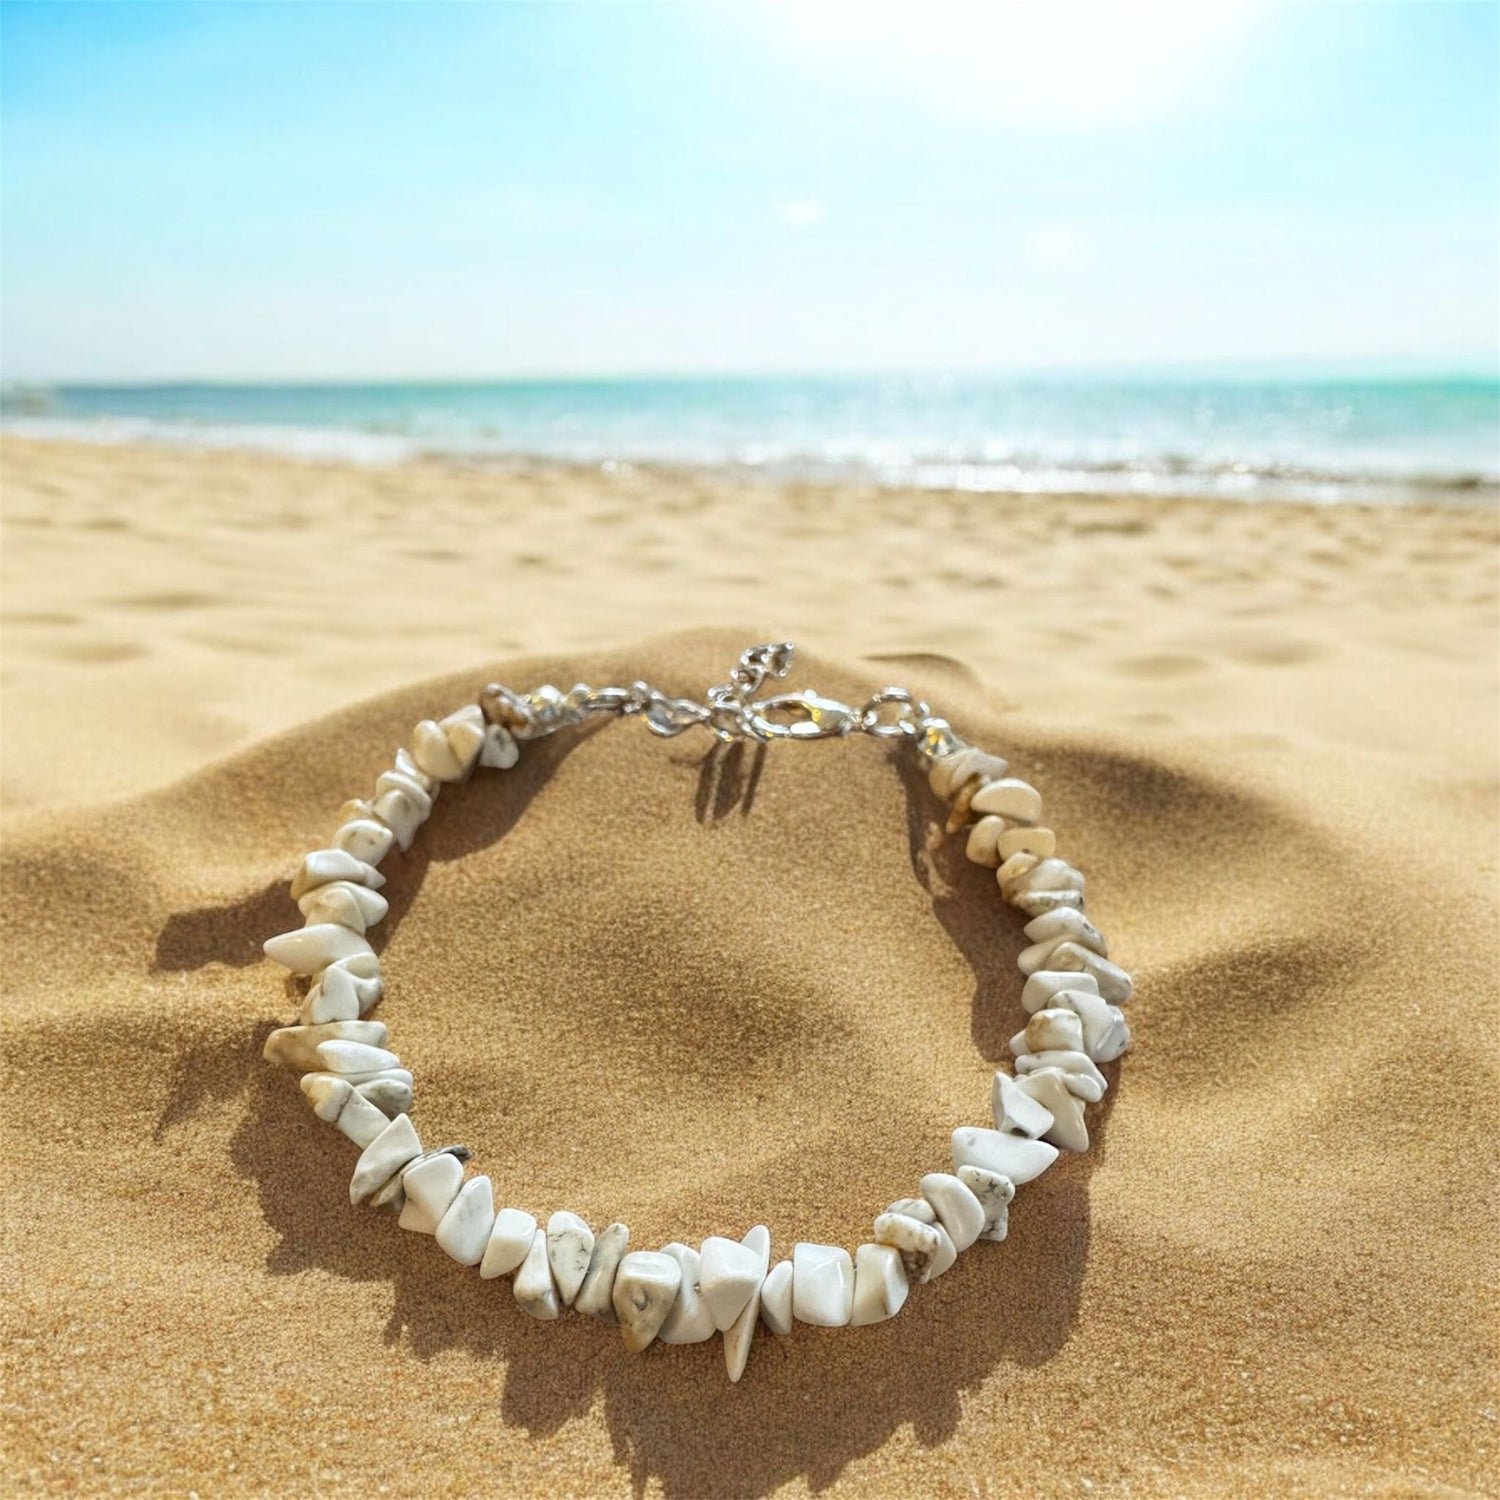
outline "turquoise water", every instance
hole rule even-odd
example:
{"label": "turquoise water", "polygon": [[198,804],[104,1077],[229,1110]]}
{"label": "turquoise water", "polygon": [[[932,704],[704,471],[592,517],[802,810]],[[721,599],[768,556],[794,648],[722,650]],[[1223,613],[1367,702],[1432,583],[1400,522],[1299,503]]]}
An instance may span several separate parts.
{"label": "turquoise water", "polygon": [[18,386],[0,390],[0,425],[13,431],[111,441],[160,441],[276,450],[306,457],[387,463],[427,454],[495,462],[545,461],[730,466],[769,474],[997,492],[1132,491],[1266,498],[1491,503],[1500,485],[1500,382],[1487,378],[1322,380],[1073,376],[914,376],[580,380],[407,384]]}

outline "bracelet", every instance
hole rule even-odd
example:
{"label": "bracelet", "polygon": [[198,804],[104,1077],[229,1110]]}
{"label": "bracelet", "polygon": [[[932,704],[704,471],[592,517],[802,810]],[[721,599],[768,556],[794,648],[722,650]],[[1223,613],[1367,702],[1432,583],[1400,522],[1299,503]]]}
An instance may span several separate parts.
{"label": "bracelet", "polygon": [[[580,683],[565,693],[548,684],[524,695],[493,683],[472,703],[440,720],[423,720],[377,782],[372,799],[346,802],[329,846],[306,854],[290,886],[305,923],[264,943],[267,956],[309,981],[297,1023],[270,1032],[263,1055],[297,1071],[313,1111],[358,1146],[349,1199],[391,1209],[404,1229],[431,1234],[448,1255],[487,1278],[510,1277],[515,1301],[530,1316],[552,1320],[564,1306],[619,1326],[627,1348],[704,1341],[721,1332],[730,1381],[742,1375],[757,1322],[784,1336],[796,1321],[826,1327],[882,1322],[902,1309],[911,1286],[940,1277],[975,1242],[1005,1240],[1013,1193],[1048,1169],[1060,1153],[1088,1147],[1085,1106],[1100,1100],[1108,1084],[1100,1068],[1125,1052],[1131,1035],[1119,1005],[1131,996],[1131,979],[1109,959],[1104,937],[1084,914],[1084,876],[1058,856],[1035,788],[1007,775],[1007,762],[966,743],[907,690],[887,687],[856,708],[805,690],[756,697],[767,680],[788,675],[794,647],[787,641],[744,651],[730,679],[695,699],[668,696],[645,682],[595,689]],[[722,740],[807,740],[864,734],[916,753],[947,812],[947,832],[966,831],[967,858],[996,870],[1002,898],[1025,914],[1029,944],[1019,956],[1027,1024],[1010,1042],[1015,1072],[995,1071],[991,1089],[992,1128],[960,1126],[951,1135],[952,1172],[934,1171],[874,1219],[872,1238],[855,1250],[801,1242],[772,1266],[769,1230],[758,1224],[742,1237],[632,1250],[624,1222],[596,1231],[572,1211],[553,1212],[543,1228],[529,1211],[496,1204],[490,1178],[466,1175],[467,1146],[424,1150],[412,1122],[413,1078],[387,1044],[387,1025],[363,1018],[382,996],[384,981],[367,932],[387,914],[379,865],[395,849],[408,850],[443,784],[463,782],[479,767],[503,770],[517,763],[521,745],[599,714],[639,717],[661,737],[703,724]]]}

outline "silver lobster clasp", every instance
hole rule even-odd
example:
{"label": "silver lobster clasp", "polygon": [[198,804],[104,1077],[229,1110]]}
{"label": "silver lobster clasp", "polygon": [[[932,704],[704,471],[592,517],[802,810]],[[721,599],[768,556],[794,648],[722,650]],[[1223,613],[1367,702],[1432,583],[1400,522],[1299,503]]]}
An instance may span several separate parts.
{"label": "silver lobster clasp", "polygon": [[860,727],[860,711],[849,705],[826,698],[805,688],[746,702],[745,725],[747,734],[761,741],[786,738],[803,740],[846,736]]}
{"label": "silver lobster clasp", "polygon": [[805,688],[756,698],[767,679],[785,678],[791,667],[795,646],[790,642],[770,642],[746,649],[727,680],[706,690],[702,699],[669,695],[645,681],[596,689],[580,682],[565,694],[549,684],[524,695],[494,684],[483,691],[479,701],[486,719],[522,739],[533,739],[597,712],[640,717],[654,734],[670,738],[701,724],[722,742],[831,739],[861,733],[878,738],[906,740],[928,760],[960,744],[944,720],[934,718],[927,706],[905,688],[889,687],[874,694],[861,706],[849,705]]}

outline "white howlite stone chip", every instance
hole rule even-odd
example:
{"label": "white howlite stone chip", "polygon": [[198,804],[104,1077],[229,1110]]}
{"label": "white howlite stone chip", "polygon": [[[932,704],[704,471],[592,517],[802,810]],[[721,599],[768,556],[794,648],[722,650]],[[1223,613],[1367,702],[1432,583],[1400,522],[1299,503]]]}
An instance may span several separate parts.
{"label": "white howlite stone chip", "polygon": [[375,868],[342,849],[328,848],[310,852],[304,858],[291,884],[291,897],[298,901],[314,888],[336,881],[351,881],[376,890],[385,884],[385,877]]}
{"label": "white howlite stone chip", "polygon": [[479,764],[484,767],[498,769],[509,769],[517,763],[519,752],[515,740],[501,724],[487,724],[485,732],[484,742],[479,755]]}
{"label": "white howlite stone chip", "polygon": [[[1023,974],[1030,975],[1039,971],[1057,969],[1061,967],[1052,961],[1052,955],[1065,943],[1087,948],[1104,957],[1104,940],[1094,930],[1087,934],[1058,934],[1033,943],[1022,951],[1018,958],[1018,966]],[[1065,916],[1075,918],[1092,928],[1079,909],[1060,905],[1031,920],[1027,927],[1033,927],[1051,918]]]}
{"label": "white howlite stone chip", "polygon": [[385,1048],[352,1041],[329,1040],[318,1044],[316,1050],[317,1065],[322,1070],[362,1080],[365,1076],[401,1068],[399,1056]]}
{"label": "white howlite stone chip", "polygon": [[373,955],[373,950],[364,937],[339,924],[319,923],[272,937],[263,944],[263,950],[268,957],[299,975],[311,975],[339,960],[362,955]]}
{"label": "white howlite stone chip", "polygon": [[798,1242],[793,1248],[793,1315],[799,1321],[819,1326],[834,1327],[847,1325],[852,1313],[853,1283],[853,1264],[848,1252],[840,1247]]}
{"label": "white howlite stone chip", "polygon": [[352,798],[345,801],[341,806],[338,814],[340,823],[345,823],[361,819],[373,817],[373,804],[366,799]]}
{"label": "white howlite stone chip", "polygon": [[374,796],[368,799],[362,798],[350,798],[343,803],[338,810],[337,817],[340,825],[363,819],[379,821],[374,812]]}
{"label": "white howlite stone chip", "polygon": [[376,893],[349,882],[335,882],[316,888],[307,894],[298,904],[306,925],[318,925],[329,923],[345,927],[362,936],[373,923],[366,918],[366,906],[353,893],[357,891],[378,901],[385,907],[384,899]]}
{"label": "white howlite stone chip", "polygon": [[966,857],[972,862],[985,867],[996,868],[1002,860],[997,847],[1007,827],[1004,819],[992,814],[979,819],[970,829],[965,846]]}
{"label": "white howlite stone chip", "polygon": [[670,1255],[651,1251],[631,1251],[622,1258],[616,1274],[613,1292],[613,1304],[626,1348],[632,1352],[641,1352],[655,1339],[677,1296],[682,1277],[680,1263]]}
{"label": "white howlite stone chip", "polygon": [[423,720],[416,725],[412,733],[410,753],[417,766],[427,775],[440,782],[455,782],[464,778],[465,768],[444,730],[433,720]]}
{"label": "white howlite stone chip", "polygon": [[770,1266],[770,1249],[771,1243],[769,1229],[764,1225],[754,1225],[743,1238],[741,1244],[752,1251],[757,1258],[758,1267],[757,1290],[763,1282]]}
{"label": "white howlite stone chip", "polygon": [[1058,1158],[1057,1148],[1043,1141],[977,1127],[960,1127],[952,1132],[952,1149],[955,1168],[970,1165],[981,1167],[1006,1177],[1018,1187],[1041,1175]]}
{"label": "white howlite stone chip", "polygon": [[395,842],[395,835],[386,825],[371,817],[346,820],[330,840],[334,847],[342,849],[371,866],[377,866],[390,852]]}
{"label": "white howlite stone chip", "polygon": [[1054,854],[1056,844],[1055,831],[1045,827],[1023,827],[1007,828],[998,838],[996,851],[1000,864],[1015,854],[1025,852],[1042,859]]}
{"label": "white howlite stone chip", "polygon": [[929,783],[934,793],[943,800],[951,800],[958,790],[976,776],[990,782],[1003,777],[1008,767],[1006,760],[971,746],[965,746],[934,759],[929,774]]}
{"label": "white howlite stone chip", "polygon": [[560,1304],[548,1257],[545,1232],[537,1231],[533,1236],[524,1259],[513,1280],[513,1293],[517,1303],[528,1315],[541,1320],[550,1320],[559,1317]]}
{"label": "white howlite stone chip", "polygon": [[375,1209],[389,1208],[398,1216],[404,1207],[405,1195],[400,1173],[390,1179],[368,1199],[368,1206]]}
{"label": "white howlite stone chip", "polygon": [[396,752],[394,758],[394,771],[410,779],[435,802],[440,790],[439,784],[416,764],[408,749],[401,747]]}
{"label": "white howlite stone chip", "polygon": [[467,1160],[471,1154],[468,1148],[460,1145],[448,1145],[429,1151],[423,1151],[411,1160],[368,1200],[371,1207],[390,1207],[399,1215],[405,1208],[405,1179],[407,1174],[427,1161],[440,1156],[451,1156],[460,1162]]}
{"label": "white howlite stone chip", "polygon": [[350,1195],[351,1204],[357,1205],[384,1185],[421,1151],[421,1144],[409,1116],[403,1115],[388,1122],[381,1132],[363,1151],[357,1163],[351,1180]]}
{"label": "white howlite stone chip", "polygon": [[572,1306],[589,1267],[595,1238],[591,1227],[577,1214],[566,1211],[557,1211],[549,1218],[546,1232],[548,1258],[563,1306]]}
{"label": "white howlite stone chip", "polygon": [[903,1215],[924,1224],[933,1225],[937,1224],[937,1215],[931,1204],[923,1197],[907,1197],[896,1201],[887,1206],[886,1213]]}
{"label": "white howlite stone chip", "polygon": [[1027,980],[1022,993],[1023,1008],[1030,1014],[1054,1004],[1052,997],[1064,991],[1075,991],[1081,989],[1097,994],[1098,987],[1092,976],[1075,971],[1050,970],[1033,973]]}
{"label": "white howlite stone chip", "polygon": [[958,1251],[947,1230],[939,1221],[933,1225],[939,1236],[939,1249],[928,1269],[926,1278],[929,1282],[935,1280],[953,1266],[958,1258]]}
{"label": "white howlite stone chip", "polygon": [[746,1366],[756,1327],[759,1320],[761,1291],[758,1286],[735,1321],[725,1333],[723,1342],[726,1370],[729,1380],[737,1384]]}
{"label": "white howlite stone chip", "polygon": [[461,1163],[467,1160],[471,1152],[464,1146],[449,1145],[431,1150],[422,1151],[395,1174],[386,1186],[371,1197],[370,1204],[378,1206],[390,1201],[398,1210],[404,1206],[405,1196],[404,1183],[406,1175],[425,1162],[439,1156],[450,1156]]}
{"label": "white howlite stone chip", "polygon": [[958,788],[952,800],[944,826],[946,834],[956,834],[971,818],[970,804],[973,797],[984,783],[978,778],[972,778]]}
{"label": "white howlite stone chip", "polygon": [[[404,1084],[410,1091],[412,1080],[411,1073],[407,1069],[398,1068],[364,1072],[341,1074],[364,1098],[362,1090],[364,1084],[389,1080],[395,1081],[397,1085]],[[374,1099],[370,1097],[367,1101],[379,1108]],[[381,1096],[378,1089],[375,1096]]]}
{"label": "white howlite stone chip", "polygon": [[760,1312],[760,1289],[757,1288],[731,1327],[723,1333],[723,1343],[726,1371],[731,1382],[737,1384],[746,1366]]}
{"label": "white howlite stone chip", "polygon": [[1017,966],[1022,974],[1028,976],[1033,973],[1046,968],[1046,961],[1051,951],[1062,939],[1054,939],[1050,941],[1032,944],[1022,949],[1017,958]]}
{"label": "white howlite stone chip", "polygon": [[345,959],[337,960],[315,978],[315,983],[324,979],[335,969],[348,975],[357,982],[364,1009],[368,1009],[374,998],[378,998],[383,988],[379,960],[373,953],[367,954],[357,954]]}
{"label": "white howlite stone chip", "polygon": [[1009,1179],[988,1169],[966,1164],[957,1169],[957,1176],[974,1195],[981,1206],[985,1221],[979,1235],[980,1240],[1003,1241],[1008,1234],[1008,1207],[1014,1196],[1015,1188]]}
{"label": "white howlite stone chip", "polygon": [[377,957],[372,952],[333,962],[317,974],[305,1000],[300,1019],[306,1024],[317,1024],[326,1021],[354,1019],[374,1006],[383,993],[383,983]]}
{"label": "white howlite stone chip", "polygon": [[910,1282],[920,1283],[929,1279],[933,1263],[940,1254],[941,1242],[935,1222],[935,1210],[923,1202],[934,1217],[934,1223],[923,1222],[905,1213],[889,1211],[878,1216],[874,1222],[874,1237],[876,1242],[893,1248],[900,1254]]}
{"label": "white howlite stone chip", "polygon": [[573,1305],[575,1311],[614,1324],[617,1320],[612,1301],[613,1286],[618,1267],[628,1245],[629,1229],[623,1222],[613,1222],[596,1237],[588,1268]]}
{"label": "white howlite stone chip", "polygon": [[335,881],[316,887],[301,898],[298,904],[307,925],[314,925],[329,922],[344,926],[361,935],[383,918],[388,910],[388,901],[377,892],[352,881]]}
{"label": "white howlite stone chip", "polygon": [[486,721],[478,703],[465,706],[439,721],[439,726],[447,736],[449,744],[461,766],[465,776],[471,773],[480,756],[485,741]]}
{"label": "white howlite stone chip", "polygon": [[1005,898],[1009,899],[1018,882],[1033,870],[1041,862],[1036,855],[1022,851],[1010,856],[1001,863],[996,872],[996,879]]}
{"label": "white howlite stone chip", "polygon": [[1035,1138],[1042,1137],[1052,1124],[1052,1118],[1048,1111],[1032,1097],[1020,1088],[1018,1082],[1007,1073],[997,1070],[992,1084],[991,1105],[996,1129]]}
{"label": "white howlite stone chip", "polygon": [[769,1268],[770,1250],[770,1236],[767,1226],[757,1224],[748,1231],[741,1243],[755,1255],[757,1264],[756,1286],[735,1320],[724,1333],[724,1353],[727,1372],[731,1383],[737,1383],[744,1371],[759,1318],[761,1291]]}
{"label": "white howlite stone chip", "polygon": [[389,828],[395,836],[396,843],[403,851],[409,848],[431,809],[431,799],[422,794],[420,799],[406,788],[396,787],[381,793],[371,808],[374,818]]}
{"label": "white howlite stone chip", "polygon": [[449,744],[464,770],[464,776],[470,775],[479,763],[485,741],[485,733],[483,727],[477,728],[466,722],[457,726],[448,732]]}
{"label": "white howlite stone chip", "polygon": [[700,1252],[700,1290],[716,1329],[724,1332],[734,1323],[747,1302],[760,1285],[766,1273],[765,1259],[758,1247],[719,1236],[711,1236],[703,1242]]}
{"label": "white howlite stone chip", "polygon": [[1107,943],[1102,933],[1081,912],[1067,908],[1059,908],[1029,921],[1023,930],[1034,945],[1064,939],[1070,939],[1103,956],[1107,956]]}
{"label": "white howlite stone chip", "polygon": [[399,1217],[399,1227],[414,1232],[432,1234],[457,1197],[463,1184],[464,1172],[463,1163],[451,1153],[441,1152],[415,1162],[400,1175],[406,1198]]}
{"label": "white howlite stone chip", "polygon": [[1070,1008],[1060,1006],[1042,1009],[1033,1014],[1020,1038],[1022,1045],[1014,1051],[1032,1053],[1050,1050],[1081,1050],[1083,1039],[1082,1019]]}
{"label": "white howlite stone chip", "polygon": [[1082,910],[1084,903],[1083,891],[1079,889],[1056,890],[1052,889],[1041,890],[1023,889],[1013,891],[1008,898],[1009,903],[1029,917],[1036,917],[1064,907]]}
{"label": "white howlite stone chip", "polygon": [[511,1273],[523,1264],[537,1234],[537,1220],[530,1214],[517,1208],[504,1208],[496,1216],[480,1265],[480,1276],[484,1279],[492,1279]]}
{"label": "white howlite stone chip", "polygon": [[441,728],[446,732],[461,724],[481,729],[485,726],[486,720],[479,704],[475,702],[465,704],[438,721]]}
{"label": "white howlite stone chip", "polygon": [[975,813],[999,815],[1014,823],[1034,824],[1041,816],[1042,802],[1039,792],[1026,782],[1013,778],[1003,778],[987,782],[975,795],[970,805]]}
{"label": "white howlite stone chip", "polygon": [[1046,1068],[1023,1076],[1019,1085],[1052,1113],[1055,1122],[1043,1138],[1057,1146],[1075,1152],[1088,1149],[1089,1138],[1084,1115],[1084,1102],[1067,1087],[1065,1075],[1057,1068]]}
{"label": "white howlite stone chip", "polygon": [[909,1282],[900,1254],[890,1246],[873,1243],[863,1243],[857,1247],[854,1262],[854,1284],[850,1322],[851,1326],[864,1326],[888,1319],[896,1314],[904,1304],[909,1292]]}
{"label": "white howlite stone chip", "polygon": [[1063,991],[1056,996],[1057,1001],[1073,1009],[1080,1019],[1082,1026],[1082,1049],[1094,1062],[1109,1062],[1119,1057],[1130,1046],[1131,1032],[1122,1011],[1095,994],[1085,992]]}
{"label": "white howlite stone chip", "polygon": [[772,1333],[782,1336],[791,1333],[792,1319],[793,1264],[790,1258],[779,1262],[769,1271],[761,1289],[760,1300],[760,1313],[762,1320]]}
{"label": "white howlite stone chip", "polygon": [[928,1173],[921,1179],[920,1186],[923,1194],[936,1210],[939,1221],[947,1231],[957,1251],[961,1252],[974,1243],[984,1225],[983,1212],[974,1195],[957,1176],[945,1173]]}
{"label": "white howlite stone chip", "polygon": [[268,1061],[302,1071],[338,1071],[325,1069],[316,1050],[322,1043],[337,1040],[360,1043],[378,1047],[387,1040],[387,1028],[382,1022],[340,1021],[326,1023],[279,1028],[269,1034],[263,1047],[263,1057]]}
{"label": "white howlite stone chip", "polygon": [[661,1253],[671,1256],[680,1267],[680,1283],[674,1302],[658,1333],[660,1341],[666,1344],[687,1344],[705,1342],[716,1332],[710,1311],[702,1296],[700,1287],[701,1257],[697,1250],[679,1242],[671,1242],[664,1246]]}
{"label": "white howlite stone chip", "polygon": [[300,1080],[300,1086],[318,1118],[330,1122],[336,1122],[347,1105],[354,1088],[344,1079],[328,1073],[309,1073]]}
{"label": "white howlite stone chip", "polygon": [[1116,1003],[1128,1001],[1133,989],[1131,978],[1125,971],[1106,958],[1073,941],[1066,941],[1057,945],[1050,954],[1049,967],[1054,970],[1063,971],[1071,970],[1088,974],[1094,979],[1101,995],[1105,1000]]}
{"label": "white howlite stone chip", "polygon": [[1083,1052],[1059,1050],[1022,1055],[1015,1060],[1018,1074],[1029,1073],[1046,1068],[1056,1068],[1064,1074],[1069,1090],[1088,1102],[1096,1102],[1103,1097],[1107,1083],[1096,1064]]}
{"label": "white howlite stone chip", "polygon": [[413,1074],[407,1069],[399,1066],[355,1075],[347,1075],[358,1091],[373,1102],[382,1092],[382,1085],[404,1086],[409,1093],[413,1082]]}
{"label": "white howlite stone chip", "polygon": [[1055,857],[1047,857],[1012,881],[1012,891],[1062,891],[1066,890],[1083,891],[1087,885],[1083,874],[1066,861]]}
{"label": "white howlite stone chip", "polygon": [[400,1113],[409,1113],[414,1098],[412,1074],[406,1069],[392,1069],[355,1084],[356,1091],[387,1116],[393,1118]]}
{"label": "white howlite stone chip", "polygon": [[362,1149],[375,1140],[390,1122],[380,1111],[359,1096],[347,1080],[328,1073],[306,1073],[301,1080],[301,1086],[319,1118],[335,1124],[343,1134]]}
{"label": "white howlite stone chip", "polygon": [[378,807],[381,796],[390,791],[404,792],[412,801],[423,819],[430,816],[434,803],[431,780],[425,777],[419,780],[408,772],[399,767],[384,772],[377,778],[375,806]]}
{"label": "white howlite stone chip", "polygon": [[358,999],[352,986],[335,985],[331,990],[326,990],[320,985],[315,984],[309,992],[299,1013],[300,1024],[324,1024],[329,1022],[357,1019],[361,1013]]}
{"label": "white howlite stone chip", "polygon": [[435,1237],[438,1244],[447,1254],[461,1265],[472,1266],[479,1265],[487,1248],[496,1217],[493,1202],[493,1190],[490,1178],[480,1174],[465,1184],[437,1226]]}

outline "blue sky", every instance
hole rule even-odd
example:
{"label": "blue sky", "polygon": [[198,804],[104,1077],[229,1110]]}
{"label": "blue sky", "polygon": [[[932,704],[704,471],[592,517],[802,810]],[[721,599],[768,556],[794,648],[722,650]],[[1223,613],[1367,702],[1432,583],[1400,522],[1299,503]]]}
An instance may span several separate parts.
{"label": "blue sky", "polygon": [[1500,8],[1491,3],[1217,3],[996,5],[515,3],[8,4],[0,56],[0,358],[8,378],[378,378],[668,371],[1027,367],[1071,364],[1301,359],[1493,369],[1500,337]]}

